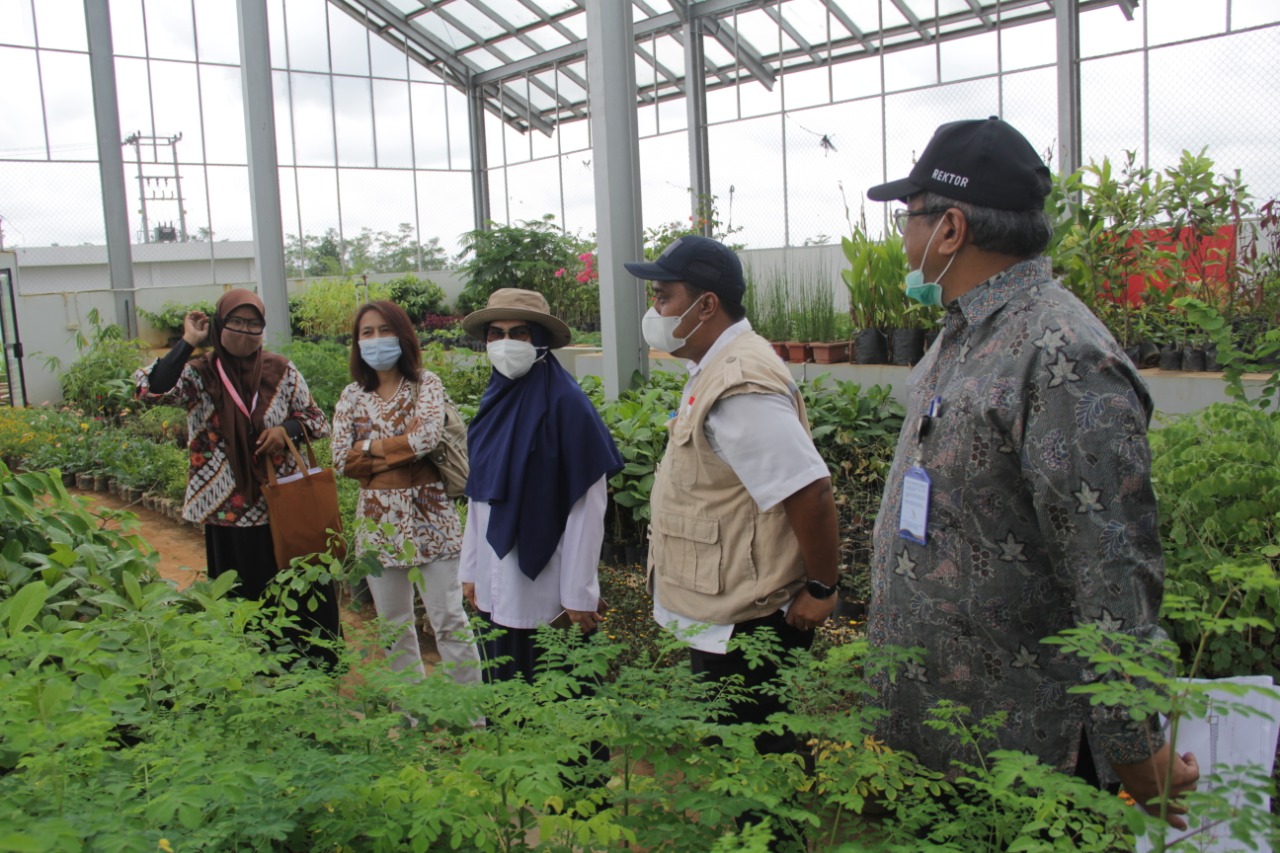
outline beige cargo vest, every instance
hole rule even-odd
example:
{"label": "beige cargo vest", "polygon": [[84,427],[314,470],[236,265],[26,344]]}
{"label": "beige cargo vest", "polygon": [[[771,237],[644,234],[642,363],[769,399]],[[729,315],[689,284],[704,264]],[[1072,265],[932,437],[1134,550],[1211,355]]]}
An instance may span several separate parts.
{"label": "beige cargo vest", "polygon": [[692,619],[717,624],[732,624],[768,615],[793,598],[805,583],[805,570],[798,543],[781,503],[763,513],[731,468],[715,454],[704,433],[705,419],[718,399],[743,393],[787,394],[794,400],[801,422],[809,429],[805,406],[792,377],[766,340],[750,331],[734,339],[704,366],[694,386],[692,406],[668,422],[669,438],[664,457],[657,468],[651,498],[649,569],[651,583],[665,608]]}

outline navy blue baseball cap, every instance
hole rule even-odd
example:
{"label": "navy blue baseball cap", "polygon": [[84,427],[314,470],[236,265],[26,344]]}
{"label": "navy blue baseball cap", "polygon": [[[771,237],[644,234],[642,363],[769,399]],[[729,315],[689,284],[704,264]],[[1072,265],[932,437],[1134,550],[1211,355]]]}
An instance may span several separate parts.
{"label": "navy blue baseball cap", "polygon": [[1050,173],[1037,152],[1020,132],[993,115],[988,119],[950,122],[939,126],[907,178],[872,187],[866,195],[875,201],[903,200],[925,191],[981,207],[1017,211],[1041,209],[1051,187]]}
{"label": "navy blue baseball cap", "polygon": [[685,282],[700,289],[714,293],[732,304],[741,305],[746,287],[742,266],[737,254],[719,241],[700,236],[685,236],[676,239],[665,247],[661,255],[654,262],[628,262],[623,264],[629,273],[644,281]]}

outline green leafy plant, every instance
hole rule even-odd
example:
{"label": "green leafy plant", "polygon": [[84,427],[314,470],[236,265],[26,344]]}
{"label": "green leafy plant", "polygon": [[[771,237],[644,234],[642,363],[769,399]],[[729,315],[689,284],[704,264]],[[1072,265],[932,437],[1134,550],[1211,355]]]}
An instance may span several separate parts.
{"label": "green leafy plant", "polygon": [[735,251],[745,248],[744,244],[732,242],[730,238],[743,230],[742,226],[735,226],[732,221],[732,207],[734,190],[731,186],[729,193],[727,214],[721,214],[718,204],[718,196],[703,194],[699,196],[696,213],[688,218],[687,222],[673,221],[644,229],[644,258],[649,261],[655,260],[670,242],[684,236],[708,236],[726,245]]}
{"label": "green leafy plant", "polygon": [[639,379],[614,402],[602,402],[598,378],[585,383],[589,396],[594,393],[601,416],[612,435],[624,459],[624,469],[610,479],[610,531],[607,538],[616,544],[644,542],[651,514],[649,503],[656,467],[665,450],[667,434],[666,426],[671,412],[678,407],[683,378],[673,373],[654,372],[646,385],[639,384]]}
{"label": "green leafy plant", "polygon": [[[594,281],[581,283],[566,271],[582,263],[578,258],[590,248],[588,243],[555,225],[555,217],[549,213],[540,220],[531,220],[511,225],[492,223],[486,228],[473,230],[462,237],[465,260],[460,269],[467,277],[467,285],[458,300],[458,310],[465,314],[483,307],[494,290],[505,287],[516,287],[536,291],[546,296],[553,314],[575,326],[584,320],[579,315],[587,303],[577,294],[580,288],[598,289]],[[598,322],[598,307],[594,319]]]}
{"label": "green leafy plant", "polygon": [[412,321],[416,323],[429,315],[440,314],[445,307],[446,297],[444,290],[432,281],[411,275],[406,275],[387,281],[387,298],[404,309]]}
{"label": "green leafy plant", "polygon": [[856,226],[851,226],[851,236],[841,238],[842,251],[849,266],[840,273],[848,291],[851,318],[854,330],[894,328],[902,326],[901,320],[906,304],[902,289],[908,265],[901,237],[895,234],[888,235],[882,240],[875,240],[867,234],[864,214]]}
{"label": "green leafy plant", "polygon": [[[1280,656],[1275,647],[1275,626],[1280,617],[1280,588],[1239,587],[1239,572],[1256,565],[1274,574],[1280,552],[1280,476],[1273,462],[1280,452],[1280,421],[1273,415],[1243,403],[1213,405],[1196,414],[1180,418],[1152,434],[1152,476],[1160,497],[1163,542],[1165,547],[1167,599],[1174,602],[1186,601],[1240,620],[1228,630],[1207,637],[1201,671],[1208,677],[1264,673],[1280,678]],[[1171,636],[1188,652],[1203,628],[1196,620],[1181,619],[1169,625]]]}
{"label": "green leafy plant", "polygon": [[46,364],[51,371],[60,372],[59,381],[65,403],[97,417],[118,421],[120,414],[132,404],[133,396],[132,374],[143,362],[144,345],[140,341],[124,339],[121,327],[113,324],[103,325],[97,309],[91,309],[86,317],[91,329],[89,338],[77,331],[73,339],[78,355],[77,359],[64,370],[60,358],[46,357]]}
{"label": "green leafy plant", "polygon": [[293,300],[290,307],[292,318],[297,324],[302,334],[309,336],[340,336],[349,335],[357,307],[367,301],[389,299],[390,286],[378,283],[358,284],[352,279],[326,278],[310,283],[304,292]]}
{"label": "green leafy plant", "polygon": [[184,329],[184,321],[187,314],[193,311],[199,311],[211,317],[214,315],[214,303],[208,300],[202,300],[190,303],[181,303],[167,300],[155,313],[140,307],[136,310],[151,326],[166,333],[171,336],[180,336]]}

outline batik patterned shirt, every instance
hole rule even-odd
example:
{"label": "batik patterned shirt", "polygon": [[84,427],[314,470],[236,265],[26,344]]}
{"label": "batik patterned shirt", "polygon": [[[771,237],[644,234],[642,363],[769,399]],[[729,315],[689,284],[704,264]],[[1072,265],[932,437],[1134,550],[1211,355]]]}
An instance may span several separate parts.
{"label": "batik patterned shirt", "polygon": [[[219,412],[206,390],[202,374],[190,363],[186,364],[174,388],[159,395],[150,391],[150,374],[154,364],[137,371],[134,376],[138,397],[147,402],[186,408],[188,422],[189,475],[182,513],[185,520],[204,524],[241,527],[261,526],[268,523],[266,503],[260,492],[256,501],[250,504],[236,486]],[[323,413],[314,401],[302,375],[290,361],[263,414],[263,424],[268,430],[291,419],[298,421],[313,439],[328,435],[328,425]],[[291,455],[285,451],[270,458],[279,478],[294,473],[297,467]]]}
{"label": "batik patterned shirt", "polygon": [[[360,552],[376,551],[384,566],[421,564],[429,561],[457,557],[461,549],[462,527],[453,503],[446,495],[440,482],[404,488],[378,489],[361,488],[356,517],[392,525],[390,530],[359,528],[356,542]],[[385,401],[375,392],[365,391],[358,382],[345,387],[334,414],[333,459],[337,471],[345,473],[349,450],[364,441],[406,436],[409,447],[419,458],[437,446],[443,437],[445,391],[441,380],[431,371],[423,371],[417,387],[403,378],[392,397]],[[413,544],[413,557],[404,561],[393,557],[405,551],[406,541]]]}
{"label": "batik patterned shirt", "polygon": [[[1075,766],[1083,728],[1087,722],[1092,745],[1114,764],[1140,762],[1162,743],[1159,732],[1115,709],[1090,709],[1085,698],[1066,691],[1093,678],[1083,661],[1041,641],[1083,622],[1153,640],[1164,635],[1156,625],[1164,578],[1146,431],[1152,407],[1145,385],[1112,337],[1086,306],[1050,277],[1049,261],[1042,258],[1019,263],[948,304],[940,337],[910,375],[908,411],[875,528],[869,637],[873,644],[925,649],[924,661],[875,684],[887,714],[880,733],[889,746],[913,752],[927,765],[946,771],[954,758],[974,762],[975,755],[923,723],[934,704],[945,699],[972,709],[973,721],[1004,710],[997,747],[1034,753],[1046,764],[1070,772]],[[926,545],[899,536],[904,476],[913,465],[930,477]],[[937,413],[921,431],[922,416],[937,398]]]}

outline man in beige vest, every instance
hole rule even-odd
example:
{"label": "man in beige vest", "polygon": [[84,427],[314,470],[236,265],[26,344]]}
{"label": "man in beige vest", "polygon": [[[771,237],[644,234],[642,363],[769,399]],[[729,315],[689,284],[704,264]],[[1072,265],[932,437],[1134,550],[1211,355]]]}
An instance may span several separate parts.
{"label": "man in beige vest", "polygon": [[[730,638],[767,628],[776,632],[784,650],[810,647],[816,627],[833,613],[838,575],[837,517],[828,469],[812,444],[804,402],[790,373],[765,340],[752,331],[743,308],[745,281],[737,254],[715,240],[693,236],[676,239],[654,263],[626,263],[629,273],[652,283],[654,303],[642,322],[648,346],[688,361],[689,375],[678,410],[669,422],[668,445],[652,486],[649,570],[656,620],[690,638],[693,671],[717,680],[740,673],[755,699],[734,705],[729,722],[761,722],[784,707],[783,700],[754,689],[777,677],[774,665],[749,669],[742,653],[729,645]],[[760,752],[790,752],[796,746],[793,733],[757,737]]]}

